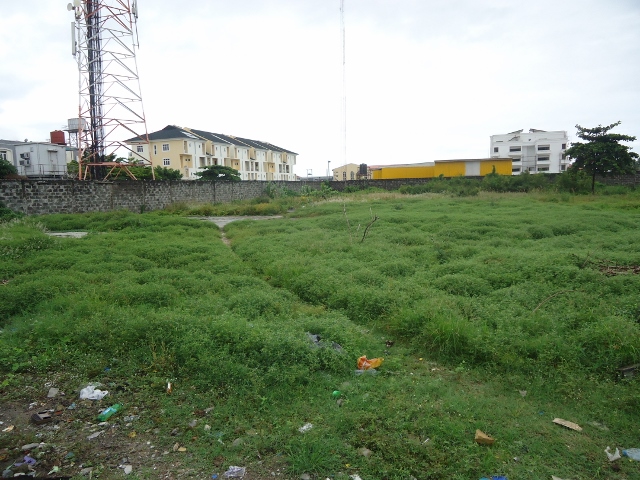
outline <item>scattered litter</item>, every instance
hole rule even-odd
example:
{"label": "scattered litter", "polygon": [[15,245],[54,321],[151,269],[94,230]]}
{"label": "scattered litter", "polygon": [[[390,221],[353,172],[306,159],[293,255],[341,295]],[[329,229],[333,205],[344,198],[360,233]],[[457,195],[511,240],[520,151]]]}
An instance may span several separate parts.
{"label": "scattered litter", "polygon": [[369,359],[365,356],[360,356],[357,361],[357,366],[358,370],[365,370],[378,368],[382,364],[384,360],[383,358],[377,358]]}
{"label": "scattered litter", "polygon": [[303,425],[303,426],[298,429],[300,431],[298,432],[304,433],[309,430],[313,427],[313,424],[309,423],[307,423]]}
{"label": "scattered litter", "polygon": [[27,455],[28,456],[24,456],[23,461],[24,462],[14,463],[15,466],[20,466],[25,464],[31,466],[35,465],[37,462],[35,459]]}
{"label": "scattered litter", "polygon": [[214,410],[214,407],[209,407],[204,410],[205,414],[207,414]]}
{"label": "scattered litter", "polygon": [[363,375],[361,374],[377,375],[379,372],[375,369],[361,370],[363,369],[358,369],[354,372],[356,376]]}
{"label": "scattered litter", "polygon": [[100,390],[95,388],[95,385],[89,385],[80,391],[80,399],[99,400],[103,399],[110,392]]}
{"label": "scattered litter", "polygon": [[122,410],[123,406],[120,404],[114,404],[106,409],[100,414],[99,414],[97,418],[102,422],[106,421],[108,419],[113,415],[121,410]]}
{"label": "scattered litter", "polygon": [[173,451],[177,451],[180,446],[179,443],[175,443],[173,447]]}
{"label": "scattered litter", "polygon": [[560,478],[552,475],[552,480],[564,480]]}
{"label": "scattered litter", "polygon": [[37,425],[39,425],[45,423],[50,422],[52,419],[51,415],[47,412],[40,412],[38,413],[33,413],[31,417],[31,421]]}
{"label": "scattered litter", "polygon": [[22,446],[22,451],[28,451],[46,445],[43,443],[30,443],[32,444],[27,444]]}
{"label": "scattered litter", "polygon": [[54,466],[48,473],[48,475],[52,475],[50,474],[55,473],[59,472],[60,468],[59,466]]}
{"label": "scattered litter", "polygon": [[338,390],[334,390],[332,393],[333,398],[337,398],[336,399],[340,397],[341,396],[341,392]]}
{"label": "scattered litter", "polygon": [[605,425],[601,423],[594,421],[590,421],[592,422],[586,422],[590,425],[603,431],[609,431],[609,428]]}
{"label": "scattered litter", "polygon": [[97,432],[96,432],[92,434],[87,437],[87,440],[91,440],[98,437],[99,436],[105,432],[102,430]]}
{"label": "scattered litter", "polygon": [[640,461],[640,448],[630,448],[632,449],[627,449],[622,451],[622,455],[623,455],[633,460]]}
{"label": "scattered litter", "polygon": [[527,392],[526,390],[519,390],[520,395],[524,398],[525,396],[526,398]]}
{"label": "scattered litter", "polygon": [[171,382],[167,382],[166,392],[167,394],[171,394],[173,391],[173,386]]}
{"label": "scattered litter", "polygon": [[230,466],[229,468],[223,475],[228,478],[243,478],[246,472],[246,467]]}
{"label": "scattered litter", "polygon": [[430,438],[427,438],[421,443],[426,444],[430,441]]}
{"label": "scattered litter", "polygon": [[572,422],[558,418],[555,418],[552,422],[558,424],[570,429],[577,431],[582,431],[582,428],[578,425]]}
{"label": "scattered litter", "polygon": [[609,461],[612,462],[616,460],[621,458],[621,456],[618,448],[616,448],[615,452],[611,454],[610,448],[608,445],[605,450],[605,452],[607,456]]}
{"label": "scattered litter", "polygon": [[123,421],[128,422],[132,422],[139,419],[141,417],[138,415],[131,415],[123,417]]}
{"label": "scattered litter", "polygon": [[128,434],[129,439],[130,438],[135,438],[137,435],[138,434],[134,431],[133,431]]}
{"label": "scattered litter", "polygon": [[488,478],[487,477],[483,477],[479,480],[508,480],[506,476],[492,476]]}
{"label": "scattered litter", "polygon": [[352,474],[351,476],[350,474],[350,478],[353,480],[362,480],[360,476],[356,474]]}
{"label": "scattered litter", "polygon": [[492,445],[495,441],[495,439],[487,435],[483,432],[481,430],[477,430],[476,429],[474,441],[480,445]]}
{"label": "scattered litter", "polygon": [[179,452],[186,452],[187,450],[187,448],[185,447],[180,447],[176,450]]}
{"label": "scattered litter", "polygon": [[64,458],[68,460],[75,458],[75,454],[72,452],[67,453]]}
{"label": "scattered litter", "polygon": [[[313,346],[317,348],[322,348],[328,346],[326,342],[322,341],[321,336],[316,334],[312,334],[309,332],[307,332],[307,335],[311,341]],[[336,342],[331,342],[331,348],[341,353],[345,350]]]}
{"label": "scattered litter", "polygon": [[70,404],[67,408],[69,410],[73,410],[77,408],[77,404],[74,402]]}
{"label": "scattered litter", "polygon": [[193,419],[195,420],[190,421],[188,425],[189,427],[194,428],[197,424],[197,420]]}
{"label": "scattered litter", "polygon": [[7,427],[2,430],[2,432],[10,432],[16,427],[13,425],[11,425]]}
{"label": "scattered litter", "polygon": [[53,398],[58,395],[59,390],[58,388],[52,387],[48,390],[47,398]]}
{"label": "scattered litter", "polygon": [[93,467],[85,467],[87,468],[83,468],[80,472],[80,475],[85,476],[89,475],[92,473],[93,469]]}
{"label": "scattered litter", "polygon": [[211,430],[211,426],[207,424],[203,427],[205,431],[209,431]]}

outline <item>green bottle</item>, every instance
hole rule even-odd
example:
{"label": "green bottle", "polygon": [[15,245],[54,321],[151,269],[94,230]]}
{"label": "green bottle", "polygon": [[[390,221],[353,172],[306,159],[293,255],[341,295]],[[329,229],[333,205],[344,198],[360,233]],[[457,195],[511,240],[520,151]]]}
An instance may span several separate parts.
{"label": "green bottle", "polygon": [[107,420],[109,418],[114,414],[120,411],[123,407],[121,404],[114,404],[106,409],[100,414],[98,416],[98,420],[102,421],[102,422]]}

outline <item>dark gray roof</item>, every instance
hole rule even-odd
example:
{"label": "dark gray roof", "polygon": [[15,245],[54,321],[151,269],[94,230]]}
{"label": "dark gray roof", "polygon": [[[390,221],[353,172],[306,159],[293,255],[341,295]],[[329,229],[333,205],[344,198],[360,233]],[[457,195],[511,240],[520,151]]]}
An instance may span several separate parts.
{"label": "dark gray roof", "polygon": [[[229,135],[214,133],[196,129],[183,129],[174,125],[169,125],[161,130],[149,134],[149,140],[158,140],[182,138],[193,138],[197,136],[213,142],[229,144],[240,146],[246,146],[265,150],[269,150],[297,155],[295,152],[279,147],[267,142],[258,141]],[[140,137],[135,137],[126,141],[133,142],[144,140]]]}
{"label": "dark gray roof", "polygon": [[[190,139],[199,139],[196,135],[178,127],[174,125],[167,125],[166,127],[158,131],[154,132],[148,134],[149,140],[165,140],[181,138]],[[135,137],[125,141],[129,142],[144,141],[143,137]]]}

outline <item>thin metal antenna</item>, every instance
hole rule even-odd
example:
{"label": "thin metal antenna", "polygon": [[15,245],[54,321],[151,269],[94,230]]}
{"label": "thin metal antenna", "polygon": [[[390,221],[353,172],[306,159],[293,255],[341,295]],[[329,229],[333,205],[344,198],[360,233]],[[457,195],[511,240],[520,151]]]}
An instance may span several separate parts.
{"label": "thin metal antenna", "polygon": [[[86,178],[90,167],[93,178],[102,178],[106,171],[102,163],[113,163],[118,156],[125,156],[141,163],[150,164],[151,155],[142,99],[135,52],[137,43],[136,26],[138,12],[136,0],[73,0],[74,4],[66,7],[74,11],[75,25],[72,50],[78,63],[79,75],[78,148],[80,178]],[[139,139],[137,145],[147,145],[141,152],[124,142],[131,137]]]}
{"label": "thin metal antenna", "polygon": [[346,44],[345,21],[344,15],[345,9],[344,4],[346,0],[341,0],[340,4],[341,24],[342,52],[342,112],[343,156],[343,166],[347,165],[347,118],[346,95]]}

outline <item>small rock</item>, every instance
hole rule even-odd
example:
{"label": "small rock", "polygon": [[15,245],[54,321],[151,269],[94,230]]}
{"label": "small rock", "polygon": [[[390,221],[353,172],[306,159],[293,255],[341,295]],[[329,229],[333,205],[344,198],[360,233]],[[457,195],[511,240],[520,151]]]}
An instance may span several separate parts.
{"label": "small rock", "polygon": [[369,457],[371,456],[372,452],[372,451],[365,447],[361,447],[363,448],[358,449],[358,454],[368,458]]}
{"label": "small rock", "polygon": [[2,474],[2,478],[11,478],[15,475],[14,474],[11,469],[5,469]]}
{"label": "small rock", "polygon": [[300,480],[311,480],[311,476],[309,474],[305,473],[300,475]]}
{"label": "small rock", "polygon": [[179,428],[175,428],[171,431],[170,435],[172,436],[176,436],[180,432]]}
{"label": "small rock", "polygon": [[88,468],[84,468],[80,471],[80,475],[85,476],[90,475],[93,469],[92,467],[86,467]]}
{"label": "small rock", "polygon": [[52,398],[56,397],[59,391],[59,389],[54,387],[51,387],[48,392],[47,397],[48,398]]}
{"label": "small rock", "polygon": [[526,390],[519,390],[520,395],[524,398],[525,396],[526,398],[527,392]]}
{"label": "small rock", "polygon": [[241,438],[237,438],[232,442],[232,446],[234,447],[238,447],[241,446],[244,442],[245,441]]}
{"label": "small rock", "polygon": [[99,431],[92,434],[87,437],[87,440],[91,440],[98,437],[99,436],[103,433],[105,432],[103,431]]}
{"label": "small rock", "polygon": [[188,427],[194,428],[197,424],[197,420],[193,419],[195,420],[190,421],[188,425],[190,426]]}
{"label": "small rock", "polygon": [[127,476],[128,475],[132,472],[132,466],[130,465],[126,465],[124,468],[124,472]]}
{"label": "small rock", "polygon": [[211,426],[207,424],[207,425],[204,426],[204,430],[206,431],[210,431],[211,430]]}

